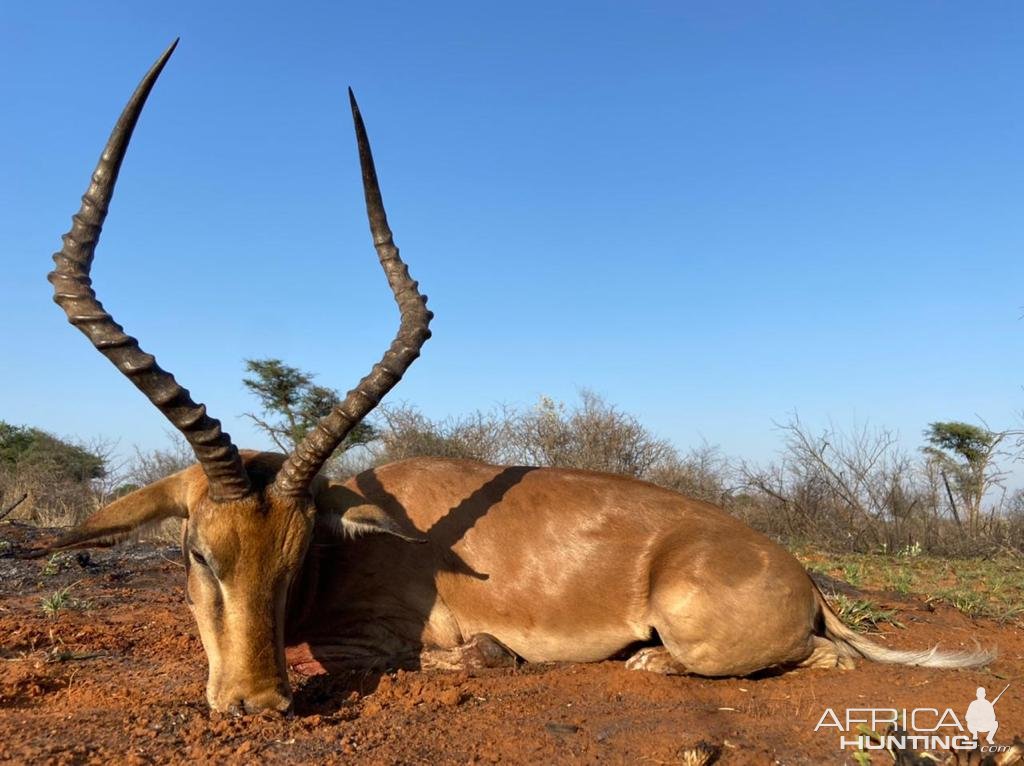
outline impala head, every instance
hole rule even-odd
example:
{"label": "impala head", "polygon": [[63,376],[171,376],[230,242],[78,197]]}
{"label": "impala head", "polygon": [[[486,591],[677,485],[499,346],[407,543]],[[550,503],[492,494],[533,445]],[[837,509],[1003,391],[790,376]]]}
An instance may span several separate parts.
{"label": "impala head", "polygon": [[[183,544],[187,573],[187,600],[195,616],[209,663],[208,700],[214,709],[238,712],[288,709],[292,703],[283,656],[283,624],[289,585],[301,566],[317,517],[315,494],[319,469],[347,434],[401,378],[430,335],[428,325],[432,316],[400,256],[388,226],[364,125],[354,98],[350,93],[370,227],[377,253],[402,315],[398,334],[381,360],[288,456],[238,451],[220,425],[156,361],[104,311],[92,288],[89,274],[95,249],[129,140],[148,95],[178,41],[174,41],[144,77],[122,113],[108,141],[60,251],[53,256],[57,267],[49,275],[55,299],[75,326],[180,430],[196,454],[198,464],[113,502],[53,544],[48,549],[106,544],[123,538],[141,526],[176,516],[184,519]],[[385,519],[364,506],[331,521],[331,526],[396,532]]]}

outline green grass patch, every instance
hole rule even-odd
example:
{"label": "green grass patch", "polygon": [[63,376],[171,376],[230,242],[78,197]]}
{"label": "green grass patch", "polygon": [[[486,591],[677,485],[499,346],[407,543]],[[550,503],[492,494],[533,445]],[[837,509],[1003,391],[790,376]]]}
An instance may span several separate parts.
{"label": "green grass patch", "polygon": [[79,583],[74,583],[58,590],[48,596],[41,598],[41,610],[51,619],[56,619],[61,611],[70,609],[81,610],[88,610],[92,608],[92,603],[86,600],[79,599],[71,595],[71,589]]}
{"label": "green grass patch", "polygon": [[899,628],[905,627],[896,618],[896,611],[883,609],[872,601],[865,599],[852,599],[842,594],[835,594],[830,600],[830,604],[834,612],[849,626],[859,632],[865,632],[872,629],[876,629],[881,623],[887,623]]}
{"label": "green grass patch", "polygon": [[[794,553],[809,569],[846,582],[857,588],[895,592],[901,595],[918,595],[930,602],[947,604],[973,618],[986,618],[1024,625],[1024,558],[1010,555],[971,559],[951,559],[922,555],[915,549],[909,548],[894,555],[876,554],[830,554],[812,549],[799,549]],[[856,619],[858,612],[850,603],[851,619]]]}
{"label": "green grass patch", "polygon": [[49,557],[42,571],[43,576],[54,576],[70,567],[73,557],[70,553],[64,552],[56,552]]}

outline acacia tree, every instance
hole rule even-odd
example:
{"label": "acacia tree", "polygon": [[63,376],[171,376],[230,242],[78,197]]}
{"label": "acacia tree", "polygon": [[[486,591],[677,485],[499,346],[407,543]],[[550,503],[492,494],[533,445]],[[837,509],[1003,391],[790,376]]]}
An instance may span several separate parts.
{"label": "acacia tree", "polygon": [[[246,371],[250,374],[242,380],[247,389],[256,396],[260,404],[260,414],[250,412],[244,414],[266,433],[282,452],[291,453],[321,418],[327,415],[341,401],[337,391],[313,383],[314,375],[286,364],[281,359],[245,359]],[[354,427],[335,453],[339,454],[355,445],[366,444],[377,437],[377,429],[365,421]]]}
{"label": "acacia tree", "polygon": [[983,499],[990,490],[1001,486],[1005,473],[999,470],[996,462],[1002,453],[1001,446],[1011,433],[1007,431],[997,432],[984,427],[958,421],[932,422],[923,434],[930,445],[922,449],[938,467],[944,483],[951,509],[957,524],[963,528],[966,522],[966,532],[973,537],[979,532]]}

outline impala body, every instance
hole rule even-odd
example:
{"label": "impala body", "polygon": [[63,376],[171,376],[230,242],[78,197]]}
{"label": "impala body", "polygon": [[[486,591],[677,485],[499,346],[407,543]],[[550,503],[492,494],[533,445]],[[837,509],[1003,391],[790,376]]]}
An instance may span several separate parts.
{"label": "impala body", "polygon": [[716,508],[637,480],[584,471],[491,466],[470,461],[418,458],[368,471],[343,485],[324,488],[317,504],[371,503],[422,533],[427,543],[415,546],[385,535],[359,536],[338,547],[316,545],[316,534],[294,597],[293,637],[308,642],[314,656],[326,665],[358,656],[362,645],[397,658],[418,647],[454,648],[484,633],[526,661],[600,661],[658,636],[672,651],[672,669],[710,675],[742,675],[767,667],[805,661],[813,652],[823,612],[813,584],[797,561],[777,545]]}
{"label": "impala body", "polygon": [[55,299],[75,326],[181,431],[196,453],[198,464],[117,500],[42,550],[114,543],[143,526],[171,517],[182,518],[188,603],[195,617],[209,664],[207,699],[214,709],[242,712],[291,708],[285,655],[286,643],[300,646],[320,665],[384,666],[416,662],[427,667],[500,660],[503,653],[532,661],[595,661],[633,650],[628,666],[657,672],[738,675],[793,666],[848,667],[857,655],[880,661],[950,667],[980,665],[992,659],[988,652],[895,651],[880,647],[846,629],[828,607],[800,564],[788,552],[719,509],[637,480],[582,471],[485,465],[467,461],[417,459],[378,468],[339,484],[318,474],[336,447],[402,377],[428,338],[431,315],[392,240],[362,119],[351,97],[370,228],[380,261],[401,313],[400,329],[381,360],[289,455],[238,451],[218,423],[105,312],[93,292],[89,269],[122,161],[143,105],[175,46],[171,46],[144,77],[114,128],[50,275]]}

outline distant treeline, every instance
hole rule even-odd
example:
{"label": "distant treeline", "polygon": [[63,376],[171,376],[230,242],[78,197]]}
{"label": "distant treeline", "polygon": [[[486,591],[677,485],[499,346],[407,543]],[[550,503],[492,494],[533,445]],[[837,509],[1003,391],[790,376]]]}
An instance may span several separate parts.
{"label": "distant treeline", "polygon": [[[684,452],[657,436],[635,418],[586,390],[574,404],[543,398],[531,408],[504,408],[435,420],[408,406],[384,406],[340,448],[325,470],[339,479],[376,465],[417,456],[465,458],[496,463],[567,467],[630,475],[720,506],[782,542],[846,551],[921,552],[949,555],[985,555],[1001,549],[1024,552],[1024,491],[1004,492],[1004,467],[1020,455],[1018,434],[959,421],[933,422],[923,436],[920,450],[906,452],[891,431],[863,427],[847,433],[834,428],[813,432],[795,416],[779,426],[782,442],[778,459],[764,466],[728,457],[707,443]],[[0,421],[0,513],[27,494],[10,517],[49,526],[70,526],[113,498],[181,469],[194,462],[187,444],[175,438],[166,450],[139,451],[130,459],[114,465],[111,443],[76,444],[29,426],[14,426]],[[244,381],[261,402],[261,412],[249,416],[286,451],[337,401],[335,392],[312,384],[312,376],[275,360],[248,361],[249,378]]]}

